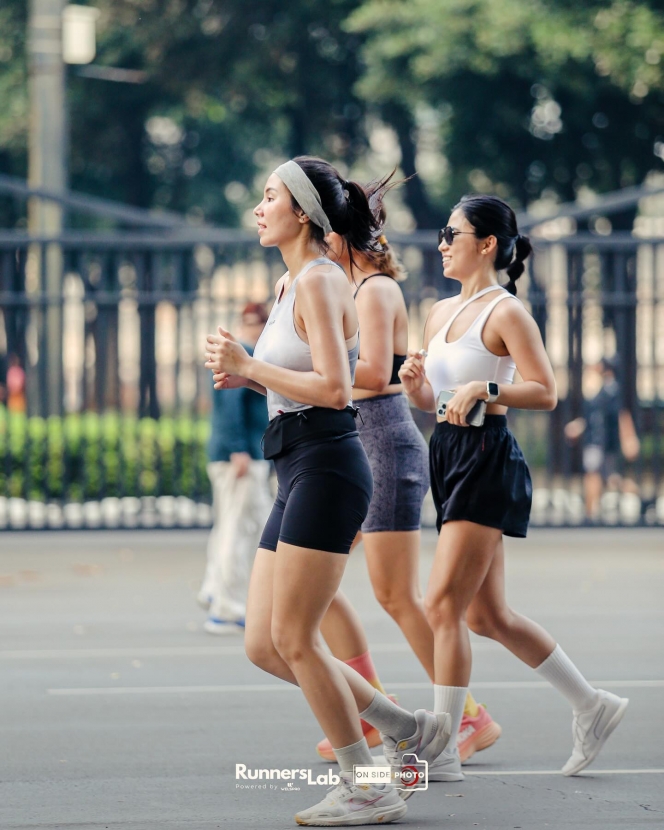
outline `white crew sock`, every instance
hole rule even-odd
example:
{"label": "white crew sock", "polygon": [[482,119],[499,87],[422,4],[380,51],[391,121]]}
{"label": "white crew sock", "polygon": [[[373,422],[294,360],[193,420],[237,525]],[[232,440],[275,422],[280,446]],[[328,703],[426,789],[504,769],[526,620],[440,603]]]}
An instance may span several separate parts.
{"label": "white crew sock", "polygon": [[534,670],[546,680],[570,702],[574,712],[587,711],[597,702],[597,691],[586,680],[560,646],[556,645],[554,651]]}
{"label": "white crew sock", "polygon": [[374,762],[369,748],[366,739],[363,738],[357,742],[348,746],[336,749],[333,749],[342,772],[352,773],[354,765],[371,766]]}
{"label": "white crew sock", "polygon": [[458,734],[464,710],[468,689],[467,687],[454,687],[450,686],[434,685],[434,714],[447,713],[451,714],[452,726],[452,730],[449,741],[446,748],[447,752],[454,752],[456,748]]}
{"label": "white crew sock", "polygon": [[367,709],[359,713],[361,718],[376,728],[382,733],[396,740],[401,740],[413,736],[417,730],[417,723],[413,714],[395,704],[384,695],[376,691],[373,700]]}

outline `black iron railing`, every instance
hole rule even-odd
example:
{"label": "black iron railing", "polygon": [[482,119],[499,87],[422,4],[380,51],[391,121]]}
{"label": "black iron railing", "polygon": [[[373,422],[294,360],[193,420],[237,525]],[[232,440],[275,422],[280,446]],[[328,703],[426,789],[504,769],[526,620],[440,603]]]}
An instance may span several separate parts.
{"label": "black iron railing", "polygon": [[[56,241],[0,231],[0,382],[6,401],[0,405],[0,525],[97,526],[207,523],[209,492],[205,471],[205,444],[212,385],[202,359],[204,336],[219,324],[232,330],[239,311],[248,300],[268,302],[283,267],[277,251],[262,249],[251,232],[180,229],[137,233],[97,234],[68,232]],[[600,521],[611,523],[664,524],[664,481],[662,476],[664,372],[664,239],[640,239],[618,232],[609,237],[588,234],[538,241],[530,269],[519,284],[519,293],[541,328],[556,375],[561,401],[553,413],[512,412],[509,417],[531,466],[536,487],[533,521],[546,524],[578,524],[584,522],[582,448],[565,440],[564,425],[580,415],[596,381],[590,368],[605,354],[617,357],[623,407],[632,413],[642,448],[634,463],[620,462],[622,476],[603,497]],[[392,236],[411,276],[402,286],[410,309],[412,346],[419,347],[424,321],[433,302],[458,290],[444,278],[433,232]],[[25,370],[25,392],[8,396],[6,379],[11,367]],[[431,427],[428,418],[417,415],[424,432]]]}

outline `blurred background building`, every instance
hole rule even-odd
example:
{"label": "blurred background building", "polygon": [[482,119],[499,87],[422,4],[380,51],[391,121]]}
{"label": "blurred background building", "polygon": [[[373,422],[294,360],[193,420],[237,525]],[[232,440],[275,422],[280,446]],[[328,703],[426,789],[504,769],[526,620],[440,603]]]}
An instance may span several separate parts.
{"label": "blurred background building", "polygon": [[[397,168],[409,181],[390,195],[390,236],[411,275],[404,287],[411,314],[411,344],[417,348],[430,304],[457,290],[443,277],[435,234],[460,196],[469,191],[494,192],[512,202],[536,249],[518,293],[539,323],[556,375],[561,403],[553,413],[511,413],[512,424],[534,472],[534,524],[664,524],[664,61],[664,14],[655,2],[532,3],[480,0],[470,15],[464,0],[293,2],[225,0],[100,0],[72,7],[59,0],[5,0],[0,8],[0,335],[0,527],[207,525],[211,518],[204,452],[209,430],[210,388],[201,357],[205,335],[219,324],[230,326],[246,302],[267,302],[283,267],[278,252],[259,248],[251,212],[273,167],[299,153],[321,154],[355,179],[368,180]],[[565,425],[580,417],[599,390],[595,367],[604,357],[615,361],[621,409],[630,412],[640,443],[636,458],[619,456],[595,517],[586,516],[583,489],[583,441],[566,438]]]}

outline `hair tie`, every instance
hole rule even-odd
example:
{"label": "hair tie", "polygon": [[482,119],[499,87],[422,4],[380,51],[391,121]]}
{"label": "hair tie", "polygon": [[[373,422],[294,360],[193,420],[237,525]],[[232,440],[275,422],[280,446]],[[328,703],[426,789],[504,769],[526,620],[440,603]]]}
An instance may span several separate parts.
{"label": "hair tie", "polygon": [[378,240],[379,244],[385,248],[388,246],[388,242],[386,236],[382,233],[378,238]]}

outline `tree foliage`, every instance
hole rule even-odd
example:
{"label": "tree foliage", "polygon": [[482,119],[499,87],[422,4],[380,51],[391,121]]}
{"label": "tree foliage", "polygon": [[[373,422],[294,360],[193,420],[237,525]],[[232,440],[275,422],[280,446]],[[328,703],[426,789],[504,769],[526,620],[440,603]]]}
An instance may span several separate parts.
{"label": "tree foliage", "polygon": [[368,38],[363,52],[367,68],[357,87],[364,99],[405,108],[415,116],[419,108],[431,108],[437,117],[448,172],[437,188],[443,202],[469,189],[494,189],[526,203],[548,191],[563,199],[571,199],[582,185],[602,192],[638,182],[652,169],[661,166],[664,119],[663,92],[664,18],[659,4],[627,1],[577,3],[566,0],[455,0],[368,0],[351,15],[347,28]]}
{"label": "tree foliage", "polygon": [[[177,0],[89,0],[101,10],[95,66],[139,70],[142,83],[119,83],[87,76],[84,69],[68,67],[70,119],[70,180],[72,188],[142,206],[160,206],[219,224],[236,225],[253,202],[260,176],[279,160],[302,152],[317,153],[348,166],[367,155],[375,116],[393,128],[400,147],[404,174],[421,173],[405,187],[405,197],[419,227],[432,226],[443,218],[450,203],[466,190],[491,189],[524,204],[545,195],[568,200],[584,186],[600,192],[641,181],[664,157],[664,16],[660,3],[619,0],[580,3],[569,0],[365,0]],[[26,0],[3,0],[0,10],[0,171],[25,176],[27,135]]]}

